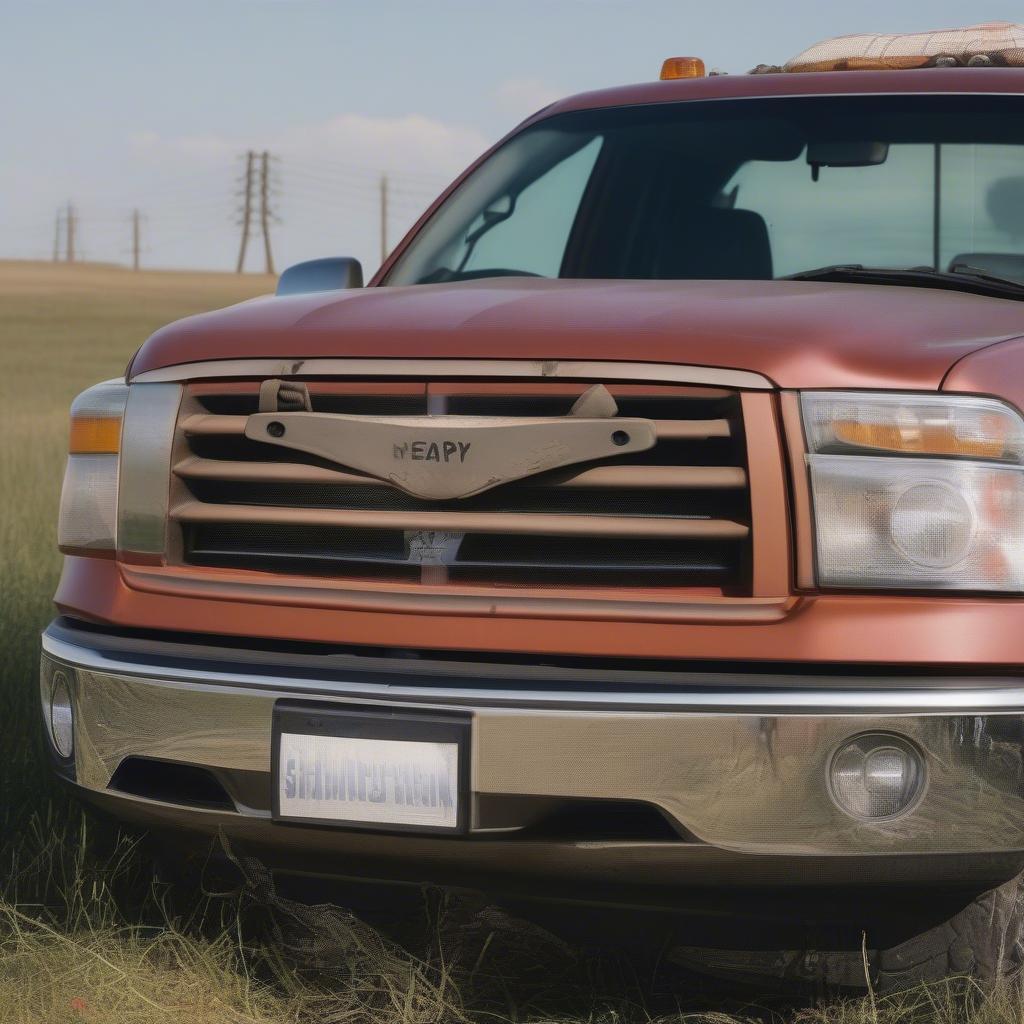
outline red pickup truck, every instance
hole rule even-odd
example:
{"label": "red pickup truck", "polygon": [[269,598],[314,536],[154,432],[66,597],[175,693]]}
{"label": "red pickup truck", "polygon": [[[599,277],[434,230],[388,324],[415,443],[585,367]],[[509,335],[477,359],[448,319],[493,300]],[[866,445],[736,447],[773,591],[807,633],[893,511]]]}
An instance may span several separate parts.
{"label": "red pickup truck", "polygon": [[57,772],[87,800],[123,820],[196,838],[220,835],[280,871],[487,886],[504,892],[673,908],[689,914],[691,944],[819,950],[798,969],[837,981],[862,970],[862,931],[877,978],[914,978],[961,968],[990,974],[1020,961],[1016,877],[1024,865],[1024,73],[1022,29],[989,26],[878,47],[840,39],[782,69],[703,77],[698,60],[668,61],[663,81],[572,97],[537,113],[476,163],[427,212],[366,288],[355,260],[319,260],[285,272],[276,295],[169,325],[142,344],[123,379],[95,386],[76,399],[59,525],[65,568],[42,648],[42,706]]}

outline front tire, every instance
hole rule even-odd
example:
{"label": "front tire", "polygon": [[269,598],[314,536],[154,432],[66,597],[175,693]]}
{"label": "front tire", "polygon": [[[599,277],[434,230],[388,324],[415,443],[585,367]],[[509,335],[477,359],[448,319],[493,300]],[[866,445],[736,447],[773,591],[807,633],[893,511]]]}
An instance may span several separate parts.
{"label": "front tire", "polygon": [[991,982],[1018,974],[1024,964],[1024,873],[998,887],[981,895],[948,921],[889,949],[878,951],[876,987],[879,992],[894,992],[957,975],[971,976],[982,982]]}
{"label": "front tire", "polygon": [[987,984],[1019,974],[1024,966],[1024,873],[996,888],[983,893],[949,919],[889,948],[870,948],[870,935],[866,936],[866,949],[830,951],[817,949],[740,951],[678,946],[669,952],[668,959],[690,970],[750,983],[772,980],[782,987],[809,985],[849,989],[871,989],[880,994],[891,994],[957,976],[970,977]]}

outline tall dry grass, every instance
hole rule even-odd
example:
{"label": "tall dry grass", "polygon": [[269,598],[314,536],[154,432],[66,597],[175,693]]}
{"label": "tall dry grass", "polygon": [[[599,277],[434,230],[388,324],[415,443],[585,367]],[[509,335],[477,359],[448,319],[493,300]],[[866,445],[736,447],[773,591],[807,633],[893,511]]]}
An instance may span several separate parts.
{"label": "tall dry grass", "polygon": [[579,950],[485,903],[430,892],[406,902],[392,938],[339,907],[309,905],[282,898],[256,865],[246,863],[229,886],[213,892],[201,877],[185,888],[158,881],[138,843],[98,827],[50,783],[40,745],[37,703],[38,634],[52,614],[50,600],[60,568],[54,529],[70,399],[83,387],[120,373],[134,349],[154,329],[168,321],[270,290],[267,279],[218,275],[131,272],[114,268],[0,263],[0,826],[0,1023],[66,1024],[70,1022],[231,1024],[484,1024],[501,1021],[631,1024],[664,1021],[727,1024],[738,1021],[808,1024],[1023,1024],[1024,1010],[1016,984],[988,993],[960,980],[893,998],[768,1003],[714,988],[657,958]]}

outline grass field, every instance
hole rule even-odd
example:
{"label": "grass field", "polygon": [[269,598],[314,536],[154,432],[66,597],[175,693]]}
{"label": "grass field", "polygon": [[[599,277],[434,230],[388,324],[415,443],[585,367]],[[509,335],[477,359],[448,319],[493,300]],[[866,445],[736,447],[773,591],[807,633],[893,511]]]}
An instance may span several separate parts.
{"label": "grass field", "polygon": [[0,509],[0,567],[4,584],[0,592],[0,626],[5,656],[0,667],[0,717],[4,734],[4,755],[0,762],[0,820],[6,840],[24,830],[47,790],[40,781],[35,746],[35,697],[31,680],[36,671],[38,633],[51,615],[50,600],[59,574],[60,560],[55,548],[56,510],[66,448],[68,405],[77,392],[95,382],[122,374],[130,356],[144,339],[160,325],[187,314],[235,302],[271,290],[272,282],[266,277],[181,273],[133,273],[119,268],[0,262]]}
{"label": "grass field", "polygon": [[942,1024],[1019,1024],[1024,1014],[1014,985],[989,994],[960,981],[893,999],[790,1003],[730,998],[656,959],[575,949],[482,903],[426,892],[388,938],[344,910],[293,903],[267,895],[266,886],[240,885],[214,893],[155,882],[151,865],[135,843],[96,826],[49,784],[39,746],[36,680],[39,630],[47,623],[60,565],[54,534],[69,401],[80,389],[121,373],[133,350],[153,329],[180,316],[237,301],[270,290],[268,278],[128,271],[114,268],[0,262],[0,629],[3,643],[0,675],[0,1022],[56,1024],[71,1022],[314,1022],[354,1024],[486,1024],[500,1021],[635,1024],[661,1019],[725,1024],[736,1019],[814,1024],[894,1024],[906,1021]]}

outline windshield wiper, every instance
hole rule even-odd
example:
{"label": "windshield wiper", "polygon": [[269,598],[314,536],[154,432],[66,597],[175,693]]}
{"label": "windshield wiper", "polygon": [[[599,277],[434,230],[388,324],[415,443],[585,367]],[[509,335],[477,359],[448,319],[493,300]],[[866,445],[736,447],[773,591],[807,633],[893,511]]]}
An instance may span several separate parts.
{"label": "windshield wiper", "polygon": [[840,282],[918,287],[952,290],[1003,298],[1024,299],[1024,283],[996,276],[965,264],[958,264],[952,272],[939,271],[927,266],[904,268],[869,267],[859,264],[837,264],[807,270],[784,276],[784,280]]}

